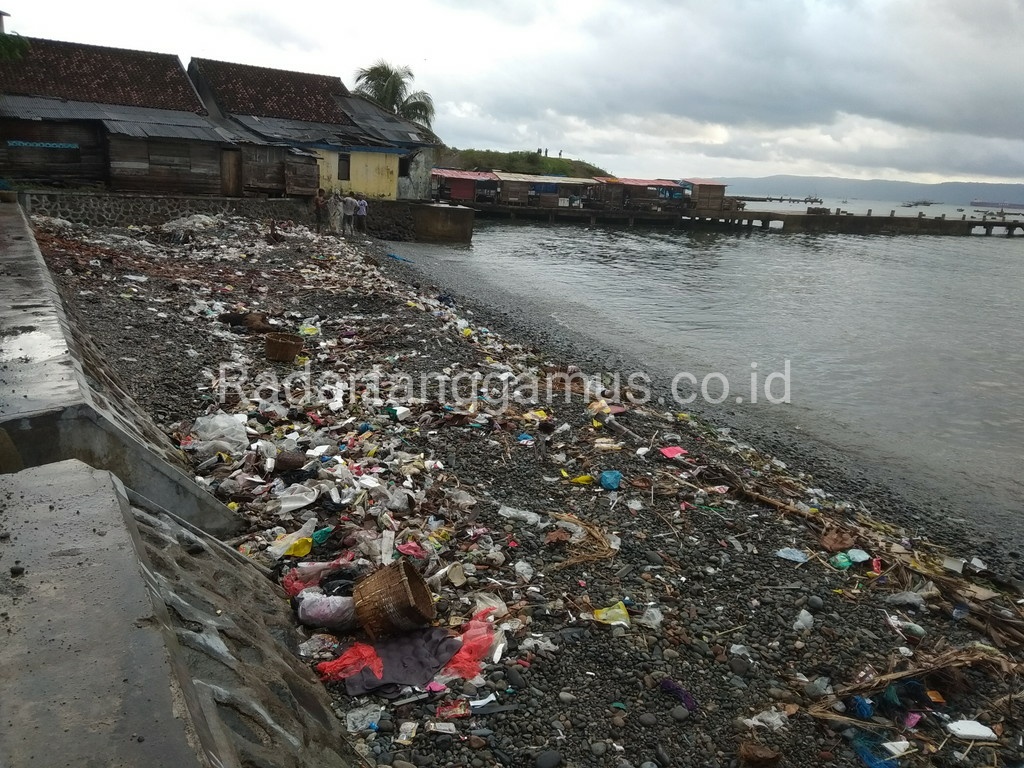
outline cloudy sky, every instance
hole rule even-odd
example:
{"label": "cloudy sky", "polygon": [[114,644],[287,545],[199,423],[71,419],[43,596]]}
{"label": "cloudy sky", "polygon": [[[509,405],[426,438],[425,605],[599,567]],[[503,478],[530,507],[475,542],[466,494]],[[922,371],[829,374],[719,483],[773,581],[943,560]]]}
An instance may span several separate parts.
{"label": "cloudy sky", "polygon": [[434,130],[452,147],[507,150],[547,148],[551,154],[585,159],[624,177],[759,176],[783,173],[924,181],[958,180],[1024,182],[1024,0],[635,0],[631,3],[591,0],[407,0],[287,3],[267,0],[178,0],[174,3],[49,0],[4,0],[7,28],[22,35],[179,54],[185,64],[192,55],[270,67],[338,75],[350,86],[356,69],[381,58],[413,68],[416,86],[433,94],[437,108]]}

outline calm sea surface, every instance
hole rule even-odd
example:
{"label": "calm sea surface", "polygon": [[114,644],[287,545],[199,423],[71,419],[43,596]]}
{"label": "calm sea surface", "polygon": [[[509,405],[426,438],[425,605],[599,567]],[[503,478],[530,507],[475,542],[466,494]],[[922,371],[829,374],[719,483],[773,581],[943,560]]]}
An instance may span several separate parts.
{"label": "calm sea surface", "polygon": [[[730,380],[729,407],[740,397],[749,400],[752,362],[760,378],[789,364],[791,404],[754,406],[779,425],[894,469],[894,473],[924,481],[938,493],[964,491],[974,499],[989,499],[995,525],[1013,524],[1017,540],[1024,539],[1014,514],[1024,507],[1024,237],[916,237],[703,233],[478,222],[471,247],[395,244],[399,253],[417,262],[416,270],[478,298],[503,291],[574,333],[591,337],[661,375],[685,371],[700,380],[709,373],[722,373]],[[841,207],[856,212],[897,210],[897,215],[976,215],[968,205],[901,209],[899,203],[850,201]],[[963,516],[985,518],[985,509],[961,509]]]}

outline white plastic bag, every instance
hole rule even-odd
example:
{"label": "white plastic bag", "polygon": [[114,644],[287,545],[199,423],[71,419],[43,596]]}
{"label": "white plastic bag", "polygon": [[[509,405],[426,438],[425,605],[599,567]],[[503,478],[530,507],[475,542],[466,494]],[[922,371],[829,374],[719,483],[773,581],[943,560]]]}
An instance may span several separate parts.
{"label": "white plastic bag", "polygon": [[293,533],[281,537],[273,542],[266,550],[267,554],[276,559],[280,559],[291,546],[300,539],[305,538],[311,538],[318,522],[315,517],[306,521],[301,528]]}
{"label": "white plastic bag", "polygon": [[244,421],[239,419],[232,415],[220,413],[207,416],[203,416],[196,419],[194,423],[194,430],[200,441],[220,441],[229,445],[232,453],[242,453],[248,448],[249,442]]}
{"label": "white plastic bag", "polygon": [[355,629],[357,622],[355,611],[354,598],[350,597],[302,593],[299,598],[297,613],[299,622],[305,626],[328,629],[336,632],[343,633]]}

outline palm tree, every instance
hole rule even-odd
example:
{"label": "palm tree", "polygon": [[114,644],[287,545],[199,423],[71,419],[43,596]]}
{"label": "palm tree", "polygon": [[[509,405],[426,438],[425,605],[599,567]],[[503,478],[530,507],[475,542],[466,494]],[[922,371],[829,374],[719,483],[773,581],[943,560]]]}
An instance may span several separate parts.
{"label": "palm tree", "polygon": [[381,59],[370,67],[356,70],[356,93],[368,97],[382,106],[403,118],[419,123],[429,128],[435,113],[432,97],[424,91],[410,91],[410,85],[414,78],[411,68],[407,66],[396,67]]}

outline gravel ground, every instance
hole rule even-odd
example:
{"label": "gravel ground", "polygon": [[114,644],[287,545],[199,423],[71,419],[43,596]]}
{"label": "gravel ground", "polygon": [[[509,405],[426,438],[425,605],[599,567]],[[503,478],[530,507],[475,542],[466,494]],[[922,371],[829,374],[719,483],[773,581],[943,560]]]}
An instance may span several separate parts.
{"label": "gravel ground", "polygon": [[[352,734],[369,765],[438,766],[898,765],[859,757],[855,749],[879,751],[881,742],[909,741],[902,765],[981,766],[1016,764],[1021,758],[1016,655],[1023,638],[1014,558],[937,521],[880,488],[864,491],[844,472],[822,471],[810,455],[776,459],[700,418],[626,405],[610,426],[594,423],[593,399],[578,390],[552,404],[518,403],[501,412],[486,400],[457,404],[437,400],[436,386],[419,399],[402,398],[393,385],[397,373],[482,371],[543,378],[573,365],[600,370],[607,356],[556,339],[558,331],[527,335],[534,320],[495,313],[465,298],[402,284],[418,278],[381,243],[314,238],[302,227],[286,229],[284,243],[270,244],[257,222],[197,217],[163,227],[101,231],[40,218],[36,234],[73,319],[91,334],[138,403],[193,455],[200,481],[246,518],[251,534],[238,544],[262,560],[274,525],[294,532],[311,512],[331,533],[306,559],[327,561],[348,550],[363,558],[380,554],[381,530],[394,529],[397,542],[425,544],[432,525],[452,536],[413,562],[428,575],[451,562],[474,566],[464,586],[438,581],[437,625],[459,627],[480,593],[503,599],[506,648],[480,675],[406,704],[348,698],[341,683],[328,683],[341,714],[368,701],[385,706],[376,729]],[[254,401],[217,403],[216,380],[222,362],[286,376],[296,365],[263,363],[264,337],[217,321],[222,312],[261,312],[286,331],[317,330],[305,344],[311,372],[340,371],[363,384],[372,368],[386,383],[337,409],[319,404],[273,410]],[[249,413],[249,428],[275,447],[279,466],[269,471],[259,450],[222,451],[198,439],[193,420],[219,407]],[[326,469],[336,463],[359,477],[374,476],[384,489],[333,499],[327,492],[301,511],[285,513],[280,504],[286,484],[323,482],[344,493],[354,486]],[[491,694],[497,706],[454,721],[455,734],[427,732],[439,705]],[[946,722],[978,718],[997,738],[977,743],[947,738]],[[960,575],[943,568],[944,546],[957,559],[984,553],[988,570]],[[325,451],[307,474],[288,474],[283,459],[319,446]],[[599,623],[592,613],[623,601],[629,626]],[[579,543],[552,534],[566,514],[587,533]],[[502,506],[538,513],[539,524],[500,516]],[[830,564],[830,556],[864,549],[867,562]],[[420,732],[407,746],[396,739],[401,723],[417,722]],[[607,472],[622,473],[617,491],[593,482]],[[886,601],[910,590],[919,609]],[[808,560],[800,564],[775,554],[789,547]],[[873,700],[873,720],[857,714],[864,698]],[[402,403],[410,408],[408,419],[386,410]],[[287,557],[274,565],[279,576],[295,561]],[[296,627],[296,645],[312,630]],[[535,571],[528,582],[517,562]]]}

